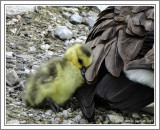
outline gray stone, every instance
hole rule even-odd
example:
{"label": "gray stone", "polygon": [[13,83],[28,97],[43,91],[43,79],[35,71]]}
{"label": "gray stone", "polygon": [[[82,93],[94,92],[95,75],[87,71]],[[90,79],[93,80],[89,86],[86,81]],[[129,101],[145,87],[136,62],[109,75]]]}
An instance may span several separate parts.
{"label": "gray stone", "polygon": [[6,74],[6,81],[9,86],[13,86],[19,83],[20,81],[20,80],[17,74],[14,70],[12,70]]}
{"label": "gray stone", "polygon": [[81,115],[78,115],[74,118],[75,122],[80,122],[81,118],[82,118]]}
{"label": "gray stone", "polygon": [[13,52],[6,52],[6,57],[8,58],[12,58],[13,56]]}
{"label": "gray stone", "polygon": [[75,41],[75,43],[82,43],[84,41],[81,39],[77,38]]}
{"label": "gray stone", "polygon": [[14,90],[18,90],[23,91],[25,87],[25,85],[24,85],[26,81],[27,80],[24,80],[20,82],[14,89]]}
{"label": "gray stone", "polygon": [[35,70],[39,68],[41,66],[37,65],[33,65],[32,68],[33,69]]}
{"label": "gray stone", "polygon": [[68,115],[68,111],[67,110],[63,110],[63,112],[62,112],[64,117],[67,117]]}
{"label": "gray stone", "polygon": [[51,46],[47,44],[43,44],[43,46],[42,44],[40,48],[43,50],[48,50],[50,47]]}
{"label": "gray stone", "polygon": [[27,24],[31,24],[32,22],[32,20],[30,18],[27,22]]}
{"label": "gray stone", "polygon": [[84,17],[86,17],[86,13],[84,12],[83,12],[80,14]]}
{"label": "gray stone", "polygon": [[69,40],[67,40],[63,43],[68,47],[72,45],[71,44]]}
{"label": "gray stone", "polygon": [[132,113],[132,117],[135,119],[136,119],[140,118],[138,114],[139,113]]}
{"label": "gray stone", "polygon": [[15,49],[16,47],[15,43],[12,43],[11,41],[10,46],[12,49]]}
{"label": "gray stone", "polygon": [[72,38],[73,34],[66,26],[57,26],[55,32],[55,33],[59,38],[63,40],[67,40]]}
{"label": "gray stone", "polygon": [[33,59],[33,56],[31,55],[16,55],[16,57],[24,59]]}
{"label": "gray stone", "polygon": [[16,34],[17,30],[17,28],[13,28],[15,29],[10,29],[10,31],[14,34]]}
{"label": "gray stone", "polygon": [[63,120],[62,124],[70,124],[69,120]]}
{"label": "gray stone", "polygon": [[33,116],[34,120],[38,121],[42,118],[39,116],[34,116],[34,118]]}
{"label": "gray stone", "polygon": [[50,116],[51,114],[52,116],[53,111],[51,110],[47,110],[45,113],[45,114]]}
{"label": "gray stone", "polygon": [[30,117],[33,117],[33,114],[31,113],[27,115]]}
{"label": "gray stone", "polygon": [[18,106],[21,106],[23,104],[20,102],[15,102],[14,104]]}
{"label": "gray stone", "polygon": [[87,14],[87,17],[94,17],[98,16],[98,13],[97,13],[93,11],[89,11]]}
{"label": "gray stone", "polygon": [[70,13],[62,12],[62,15],[66,18],[68,18],[72,15]]}
{"label": "gray stone", "polygon": [[36,50],[37,49],[33,46],[31,47],[29,47],[29,52],[35,52]]}
{"label": "gray stone", "polygon": [[82,17],[76,14],[72,15],[70,18],[70,22],[76,24],[82,23],[83,19]]}
{"label": "gray stone", "polygon": [[28,123],[24,120],[19,122],[21,123],[19,124],[24,124]]}
{"label": "gray stone", "polygon": [[46,51],[46,53],[45,53],[48,57],[52,57],[54,53],[53,51]]}
{"label": "gray stone", "polygon": [[25,72],[23,73],[27,74],[30,74],[30,70],[26,68],[25,67]]}
{"label": "gray stone", "polygon": [[116,123],[114,124],[121,123],[125,120],[124,119],[122,116],[118,115],[113,115],[109,114],[107,115],[109,119],[111,122],[112,123]]}
{"label": "gray stone", "polygon": [[76,8],[66,8],[64,7],[61,9],[69,12],[74,13],[80,11]]}
{"label": "gray stone", "polygon": [[97,19],[97,17],[90,17],[92,16],[85,18],[85,22],[89,27],[93,27],[93,26],[95,23]]}
{"label": "gray stone", "polygon": [[54,32],[51,33],[51,38],[54,39],[56,38]]}
{"label": "gray stone", "polygon": [[13,19],[9,21],[5,24],[8,25],[13,25],[18,22],[18,19]]}

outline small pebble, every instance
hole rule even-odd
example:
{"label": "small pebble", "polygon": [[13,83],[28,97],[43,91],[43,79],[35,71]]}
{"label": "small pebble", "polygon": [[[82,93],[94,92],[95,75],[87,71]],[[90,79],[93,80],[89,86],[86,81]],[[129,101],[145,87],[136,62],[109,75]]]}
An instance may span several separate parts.
{"label": "small pebble", "polygon": [[70,22],[75,24],[79,24],[82,23],[83,19],[82,17],[76,14],[72,15],[70,18]]}
{"label": "small pebble", "polygon": [[6,81],[9,86],[13,86],[19,83],[20,81],[20,80],[17,74],[14,70],[12,70],[6,74]]}
{"label": "small pebble", "polygon": [[41,49],[44,50],[48,50],[50,47],[50,45],[46,44],[42,45],[41,44]]}
{"label": "small pebble", "polygon": [[122,116],[118,115],[113,115],[109,114],[107,115],[109,119],[112,123],[117,123],[115,124],[121,123],[125,120],[124,119]]}
{"label": "small pebble", "polygon": [[47,110],[45,113],[45,114],[50,116],[51,114],[52,116],[53,111],[51,110]]}
{"label": "small pebble", "polygon": [[132,116],[132,117],[136,119],[140,118],[138,114],[137,113],[133,113]]}
{"label": "small pebble", "polygon": [[60,39],[65,40],[71,39],[73,35],[73,33],[65,26],[57,26],[55,31],[55,35],[57,35]]}
{"label": "small pebble", "polygon": [[6,52],[6,57],[8,58],[12,58],[13,56],[13,52]]}

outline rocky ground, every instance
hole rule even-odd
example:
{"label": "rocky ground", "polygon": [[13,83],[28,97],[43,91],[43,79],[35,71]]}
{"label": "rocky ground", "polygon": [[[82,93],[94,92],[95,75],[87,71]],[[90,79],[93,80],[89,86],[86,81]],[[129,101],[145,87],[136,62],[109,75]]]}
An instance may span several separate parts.
{"label": "rocky ground", "polygon": [[[62,112],[55,113],[48,109],[40,109],[30,108],[25,105],[23,98],[24,84],[30,74],[34,73],[38,67],[53,56],[58,57],[62,57],[67,48],[76,43],[80,43],[84,44],[88,34],[96,19],[99,12],[99,9],[95,7],[86,7],[82,6],[72,7],[52,7],[54,6],[46,7],[39,7],[35,7],[34,11],[20,14],[7,14],[6,19],[6,79],[7,83],[6,88],[6,120],[7,124],[89,124],[87,120],[83,117],[81,110],[78,108],[74,110],[71,106],[79,103],[73,96],[70,107],[66,107]],[[154,124],[154,115],[142,111],[138,113],[133,113],[127,114],[117,111],[110,110],[108,111],[102,108],[97,108],[95,112],[95,121],[91,122],[90,124]]]}

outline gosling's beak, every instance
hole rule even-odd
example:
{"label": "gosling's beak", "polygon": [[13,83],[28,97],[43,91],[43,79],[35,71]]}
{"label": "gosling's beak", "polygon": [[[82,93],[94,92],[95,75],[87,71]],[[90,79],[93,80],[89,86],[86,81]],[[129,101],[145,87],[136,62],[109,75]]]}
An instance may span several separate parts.
{"label": "gosling's beak", "polygon": [[84,78],[85,76],[86,68],[84,66],[80,69],[81,71],[81,73]]}

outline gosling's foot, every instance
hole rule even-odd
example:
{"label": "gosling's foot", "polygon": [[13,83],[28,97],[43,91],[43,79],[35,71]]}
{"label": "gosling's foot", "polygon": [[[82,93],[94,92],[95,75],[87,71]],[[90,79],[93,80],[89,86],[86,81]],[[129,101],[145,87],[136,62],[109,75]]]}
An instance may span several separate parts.
{"label": "gosling's foot", "polygon": [[59,107],[57,103],[55,101],[48,97],[49,98],[46,98],[40,103],[35,107],[41,108],[47,105],[51,108],[53,112],[59,112],[63,111],[63,108]]}

